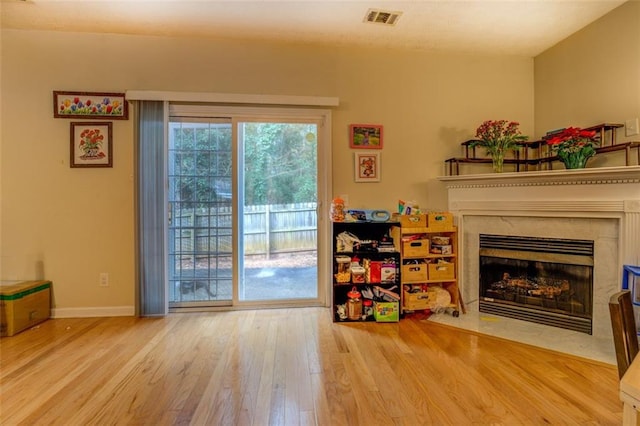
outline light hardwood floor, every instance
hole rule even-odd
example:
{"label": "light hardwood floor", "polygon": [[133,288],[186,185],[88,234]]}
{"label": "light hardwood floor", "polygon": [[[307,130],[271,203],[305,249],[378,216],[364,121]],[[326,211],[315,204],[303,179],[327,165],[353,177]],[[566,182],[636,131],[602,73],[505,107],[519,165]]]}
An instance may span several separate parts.
{"label": "light hardwood floor", "polygon": [[609,365],[415,319],[405,319],[398,323],[333,324],[327,308],[305,308],[205,313],[175,314],[159,319],[142,318],[54,319],[13,337],[0,339],[0,424],[121,425],[463,425],[621,425],[622,406],[618,398],[618,380],[615,366]]}

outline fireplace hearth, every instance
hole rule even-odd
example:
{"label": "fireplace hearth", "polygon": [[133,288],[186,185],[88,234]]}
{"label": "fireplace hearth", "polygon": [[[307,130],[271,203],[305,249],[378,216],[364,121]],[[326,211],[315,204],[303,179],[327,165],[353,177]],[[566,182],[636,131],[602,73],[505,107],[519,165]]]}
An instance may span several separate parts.
{"label": "fireplace hearth", "polygon": [[480,234],[479,239],[479,311],[582,332],[592,334],[593,270],[594,241],[586,240],[560,239],[519,236]]}

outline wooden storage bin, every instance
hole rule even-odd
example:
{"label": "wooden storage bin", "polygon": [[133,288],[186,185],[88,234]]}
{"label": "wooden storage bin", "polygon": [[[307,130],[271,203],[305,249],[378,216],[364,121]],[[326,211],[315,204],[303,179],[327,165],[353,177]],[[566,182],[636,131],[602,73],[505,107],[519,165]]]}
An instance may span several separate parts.
{"label": "wooden storage bin", "polygon": [[401,227],[406,228],[426,228],[428,221],[426,214],[408,215],[402,215],[398,214],[393,217],[400,223]]}
{"label": "wooden storage bin", "polygon": [[404,291],[404,297],[403,301],[405,309],[412,310],[422,310],[429,309],[433,301],[435,294],[434,292],[410,292]]}
{"label": "wooden storage bin", "polygon": [[405,258],[410,257],[424,257],[428,256],[429,252],[429,239],[417,239],[414,240],[403,242],[403,248],[402,253]]}
{"label": "wooden storage bin", "polygon": [[454,225],[453,221],[453,217],[452,213],[446,212],[439,212],[435,213],[428,213],[427,223],[431,231],[444,230],[448,230],[452,229]]}
{"label": "wooden storage bin", "polygon": [[428,278],[430,281],[437,280],[455,280],[455,262],[439,262],[437,263],[432,263],[428,264]]}
{"label": "wooden storage bin", "polygon": [[402,278],[403,282],[422,282],[428,280],[427,263],[414,264],[410,264],[402,265]]}

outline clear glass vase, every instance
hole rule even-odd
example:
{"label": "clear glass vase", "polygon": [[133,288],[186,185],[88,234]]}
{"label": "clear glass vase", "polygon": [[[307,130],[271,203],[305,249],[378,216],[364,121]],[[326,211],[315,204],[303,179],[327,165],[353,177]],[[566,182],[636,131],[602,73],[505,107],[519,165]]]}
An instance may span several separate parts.
{"label": "clear glass vase", "polygon": [[492,154],[491,156],[492,160],[493,172],[498,173],[502,173],[503,171],[504,157],[505,154],[503,150],[495,150]]}

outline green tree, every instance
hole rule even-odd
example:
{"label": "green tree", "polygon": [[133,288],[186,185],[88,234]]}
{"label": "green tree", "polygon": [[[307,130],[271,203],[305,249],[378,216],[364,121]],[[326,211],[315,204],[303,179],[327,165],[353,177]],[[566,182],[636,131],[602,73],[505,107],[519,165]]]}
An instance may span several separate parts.
{"label": "green tree", "polygon": [[[245,205],[284,204],[317,201],[317,137],[316,126],[311,124],[257,123],[243,123],[244,173]],[[175,186],[169,189],[173,198],[185,208],[208,207],[211,202],[219,203],[230,202],[232,174],[232,131],[231,124],[181,123],[172,128],[173,136],[170,150],[169,173]]]}
{"label": "green tree", "polygon": [[316,126],[308,124],[252,123],[245,123],[244,129],[245,171],[245,205],[274,204],[284,204],[316,201],[317,197],[317,139]]}

